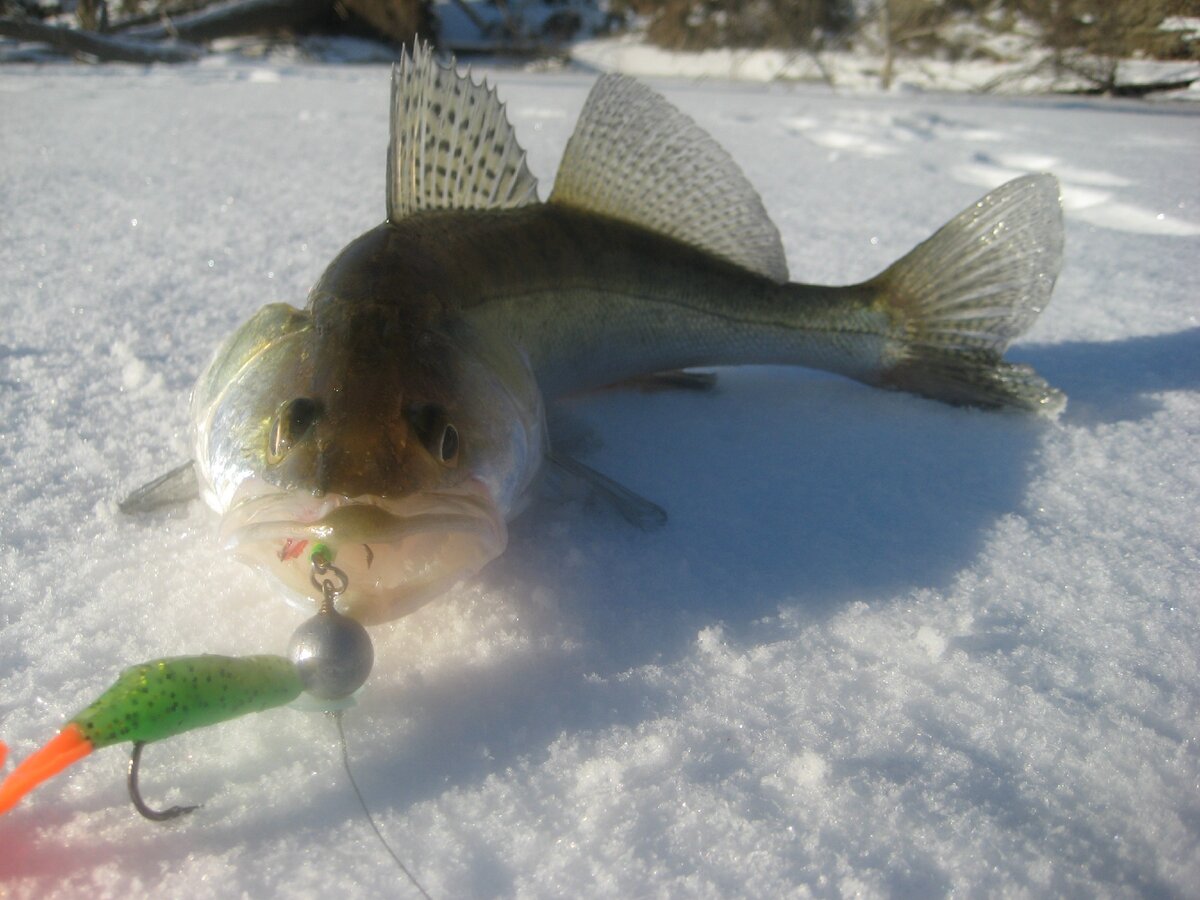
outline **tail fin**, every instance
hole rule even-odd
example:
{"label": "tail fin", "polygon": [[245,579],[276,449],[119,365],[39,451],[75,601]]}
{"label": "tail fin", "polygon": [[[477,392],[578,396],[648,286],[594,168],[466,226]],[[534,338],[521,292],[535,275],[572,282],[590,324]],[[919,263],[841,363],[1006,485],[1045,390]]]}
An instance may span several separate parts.
{"label": "tail fin", "polygon": [[1065,395],[1049,385],[1028,366],[1009,364],[1001,358],[1010,341],[1025,331],[1047,304],[1061,264],[1063,232],[1058,183],[1052,175],[1025,176],[1004,184],[967,209],[869,283],[894,323],[878,384],[957,404],[1036,411],[1055,416],[1065,407]]}

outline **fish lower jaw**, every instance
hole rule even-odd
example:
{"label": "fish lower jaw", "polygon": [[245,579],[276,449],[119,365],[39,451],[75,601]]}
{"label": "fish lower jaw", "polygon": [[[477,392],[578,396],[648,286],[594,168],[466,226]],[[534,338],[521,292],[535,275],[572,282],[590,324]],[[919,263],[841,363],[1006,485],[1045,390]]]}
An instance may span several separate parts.
{"label": "fish lower jaw", "polygon": [[477,572],[504,550],[508,538],[502,517],[469,500],[454,508],[432,508],[406,513],[392,513],[371,505],[340,505],[324,518],[309,522],[275,518],[222,529],[225,545],[236,557],[277,581],[289,603],[311,612],[316,609],[323,595],[319,580],[314,577],[313,554],[318,548],[345,577],[346,583],[336,602],[339,610],[364,624],[377,624],[405,616]]}
{"label": "fish lower jaw", "polygon": [[[408,615],[461,581],[472,576],[503,550],[504,541],[483,541],[470,534],[424,534],[385,545],[377,543],[343,544],[321,541],[333,559],[332,564],[346,576],[347,585],[336,601],[340,611],[366,625],[377,624]],[[287,602],[306,611],[316,611],[323,594],[314,579],[309,555],[315,542],[285,537],[279,541],[242,543],[234,550],[238,558],[277,581]],[[301,548],[300,554],[289,558],[279,550]]]}

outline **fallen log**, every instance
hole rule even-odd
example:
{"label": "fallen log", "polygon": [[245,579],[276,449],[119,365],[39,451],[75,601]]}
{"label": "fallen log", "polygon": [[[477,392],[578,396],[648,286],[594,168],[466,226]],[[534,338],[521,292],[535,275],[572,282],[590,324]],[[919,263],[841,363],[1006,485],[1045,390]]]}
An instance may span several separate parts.
{"label": "fallen log", "polygon": [[102,60],[141,63],[178,63],[195,61],[205,53],[203,48],[187,43],[151,44],[140,41],[113,37],[31,21],[5,18],[0,18],[0,36],[41,43],[62,51],[87,54]]}
{"label": "fallen log", "polygon": [[1102,85],[1072,90],[1067,93],[1080,95],[1142,98],[1154,93],[1182,90],[1190,88],[1200,77],[1196,76],[1151,82],[1116,82],[1110,85]]}
{"label": "fallen log", "polygon": [[333,6],[333,0],[234,0],[234,2],[208,6],[200,10],[172,18],[166,17],[160,22],[123,29],[123,35],[138,40],[159,40],[174,37],[189,41],[202,42],[230,36],[283,29],[302,30],[316,23],[329,14]]}
{"label": "fallen log", "polygon": [[159,9],[123,16],[119,19],[110,19],[109,26],[106,33],[117,33],[141,26],[161,22],[166,15],[180,16],[196,12],[212,5],[217,0],[188,0],[184,2],[180,1],[171,3],[169,14],[165,9]]}

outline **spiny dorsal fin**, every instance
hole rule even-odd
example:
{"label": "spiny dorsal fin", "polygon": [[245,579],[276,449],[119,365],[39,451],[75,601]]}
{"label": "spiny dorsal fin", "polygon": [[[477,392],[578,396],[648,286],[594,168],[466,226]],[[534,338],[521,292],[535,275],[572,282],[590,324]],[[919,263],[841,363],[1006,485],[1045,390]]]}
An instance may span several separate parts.
{"label": "spiny dorsal fin", "polygon": [[537,201],[537,185],[495,90],[450,67],[438,65],[426,44],[416,44],[411,58],[406,51],[393,71],[387,193],[388,220],[393,222],[424,209],[493,209],[517,207]]}
{"label": "spiny dorsal fin", "polygon": [[605,75],[593,87],[566,150],[551,196],[551,201],[589,210],[660,233],[714,254],[737,265],[782,283],[787,280],[787,266],[780,238],[759,197],[728,153],[697,125],[651,89],[622,75]]}

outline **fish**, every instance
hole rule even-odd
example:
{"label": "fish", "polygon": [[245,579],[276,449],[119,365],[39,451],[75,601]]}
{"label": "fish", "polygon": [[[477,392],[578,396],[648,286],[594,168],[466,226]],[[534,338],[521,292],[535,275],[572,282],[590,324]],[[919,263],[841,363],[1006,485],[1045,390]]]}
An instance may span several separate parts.
{"label": "fish", "polygon": [[783,363],[831,371],[864,383],[955,404],[1057,416],[1066,398],[1029,367],[1004,361],[1003,352],[1046,308],[1061,265],[1064,233],[1057,180],[1047,173],[1022,176],[988,193],[879,275],[857,285],[821,286],[790,282],[781,239],[759,196],[730,155],[692,120],[647,86],[623,75],[605,74],[593,85],[544,202],[496,90],[419,44],[392,69],[385,222],[349,242],[314,284],[304,309],[276,302],[262,308],[223,343],[191,393],[191,461],[134,493],[121,507],[134,512],[198,494],[220,517],[219,538],[237,557],[270,575],[296,603],[315,605],[323,596],[310,560],[335,560],[345,580],[336,601],[345,614],[369,626],[405,616],[477,572],[506,549],[507,526],[548,466],[590,482],[644,528],[662,523],[659,507],[551,447],[546,407],[562,396],[666,373],[685,384],[693,367]]}

